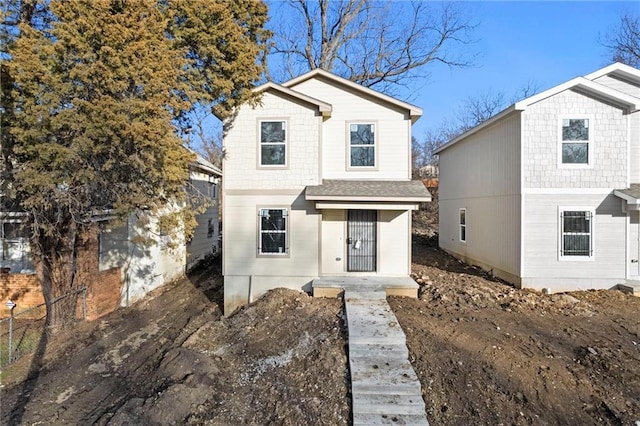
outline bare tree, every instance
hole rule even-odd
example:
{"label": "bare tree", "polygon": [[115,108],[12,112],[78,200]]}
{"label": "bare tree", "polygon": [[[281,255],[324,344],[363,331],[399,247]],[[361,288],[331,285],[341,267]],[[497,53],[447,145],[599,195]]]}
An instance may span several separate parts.
{"label": "bare tree", "polygon": [[613,61],[624,63],[631,66],[640,67],[640,16],[628,13],[621,16],[618,26],[614,29],[612,33],[606,35],[601,42],[604,46],[608,48]]}
{"label": "bare tree", "polygon": [[223,135],[223,130],[220,126],[215,124],[215,119],[210,109],[201,107],[193,110],[190,116],[191,124],[188,130],[190,145],[193,149],[207,160],[216,166],[222,169],[223,149],[222,143]]}
{"label": "bare tree", "polygon": [[276,68],[273,60],[270,65],[271,79],[286,79],[315,68],[328,70],[367,87],[375,86],[377,90],[389,93],[396,88],[405,86],[411,78],[425,76],[425,66],[433,62],[459,67],[470,66],[474,57],[463,48],[472,41],[470,35],[476,24],[465,16],[459,3],[403,2],[380,2],[368,0],[289,0],[278,5],[272,12],[271,30],[275,33],[272,54],[282,58],[280,67]]}
{"label": "bare tree", "polygon": [[539,91],[539,85],[535,82],[529,81],[511,96],[507,97],[504,91],[488,90],[477,95],[466,98],[459,107],[453,120],[445,119],[437,128],[428,130],[422,142],[414,137],[412,141],[412,148],[414,169],[413,174],[415,178],[425,178],[437,176],[438,170],[438,156],[433,152],[443,145],[498,114],[510,104],[531,96]]}

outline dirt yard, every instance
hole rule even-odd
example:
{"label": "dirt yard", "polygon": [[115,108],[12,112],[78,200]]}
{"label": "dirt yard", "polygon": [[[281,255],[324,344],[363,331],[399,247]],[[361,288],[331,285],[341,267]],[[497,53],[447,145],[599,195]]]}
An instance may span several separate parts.
{"label": "dirt yard", "polygon": [[[2,373],[1,416],[2,424],[93,424],[102,425],[173,424],[236,425],[241,424],[316,425],[348,425],[350,417],[349,386],[342,301],[311,298],[305,294],[288,290],[277,290],[230,317],[222,319],[220,309],[222,285],[217,266],[213,265],[186,280],[167,286],[139,304],[92,323],[83,324],[71,334],[42,342],[41,350],[31,358],[21,360]],[[412,363],[422,383],[428,418],[432,425],[497,425],[592,424],[635,425],[640,419],[640,299],[614,291],[596,291],[547,296],[534,292],[513,289],[454,259],[435,248],[434,237],[417,236],[414,245],[414,276],[421,282],[420,299],[390,298],[390,303],[406,333]]]}

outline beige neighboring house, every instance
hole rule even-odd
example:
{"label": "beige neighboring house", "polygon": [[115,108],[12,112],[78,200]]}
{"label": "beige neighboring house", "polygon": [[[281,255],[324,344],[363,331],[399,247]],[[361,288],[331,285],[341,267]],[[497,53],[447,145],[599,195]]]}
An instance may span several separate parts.
{"label": "beige neighboring house", "polygon": [[640,111],[640,70],[617,63],[585,76],[576,78],[516,103],[489,120],[448,143],[436,151],[440,158],[439,213],[439,245],[446,251],[521,287],[543,289],[553,292],[614,287],[620,284],[633,286],[640,284]]}
{"label": "beige neighboring house", "polygon": [[368,277],[394,283],[411,293],[416,294],[415,283],[409,278],[411,258],[411,213],[421,202],[430,201],[430,195],[420,181],[411,181],[411,126],[421,115],[421,109],[321,70],[315,70],[281,84],[268,83],[254,89],[262,96],[259,106],[243,105],[237,112],[224,139],[223,266],[226,315],[270,289],[283,287],[313,291],[315,295],[337,294],[340,281],[352,277]]}

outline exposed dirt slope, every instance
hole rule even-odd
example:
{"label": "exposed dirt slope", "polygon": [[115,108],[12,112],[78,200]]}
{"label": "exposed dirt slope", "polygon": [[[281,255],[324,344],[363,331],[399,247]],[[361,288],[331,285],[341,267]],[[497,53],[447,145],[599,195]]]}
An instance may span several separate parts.
{"label": "exposed dirt slope", "polygon": [[640,299],[615,291],[593,291],[547,296],[533,291],[517,290],[489,278],[481,271],[461,263],[435,248],[433,239],[421,239],[414,246],[415,253],[414,274],[423,283],[419,300],[392,298],[390,302],[407,336],[413,365],[422,383],[429,419],[433,425],[444,424],[535,424],[598,424],[631,425],[640,420]]}
{"label": "exposed dirt slope", "polygon": [[[70,335],[43,342],[44,350],[3,372],[1,424],[87,424],[110,425],[199,424],[216,425],[261,424],[294,425],[319,424],[332,425],[349,424],[349,388],[342,304],[340,300],[316,299],[292,290],[276,290],[228,318],[220,318],[222,282],[215,265],[196,276],[165,287],[141,303],[116,312],[101,321],[83,324]],[[640,300],[615,291],[599,291],[547,296],[535,292],[517,290],[455,260],[434,247],[435,238],[417,237],[414,247],[414,275],[422,284],[420,299],[390,298],[390,303],[406,333],[412,362],[422,383],[428,418],[432,425],[591,424],[634,425],[640,418]]]}
{"label": "exposed dirt slope", "polygon": [[[197,276],[166,286],[143,302],[115,312],[100,322],[84,324],[71,335],[48,343],[45,350],[12,366],[4,376],[5,387],[2,391],[2,424],[97,424],[101,425],[206,424],[217,425],[270,423],[296,425],[307,423],[333,425],[346,424],[349,414],[346,359],[341,301],[314,299],[303,293],[289,290],[275,290],[254,304],[226,319],[221,318],[219,307],[221,284],[219,272],[210,269]],[[31,377],[20,383],[26,372]]]}

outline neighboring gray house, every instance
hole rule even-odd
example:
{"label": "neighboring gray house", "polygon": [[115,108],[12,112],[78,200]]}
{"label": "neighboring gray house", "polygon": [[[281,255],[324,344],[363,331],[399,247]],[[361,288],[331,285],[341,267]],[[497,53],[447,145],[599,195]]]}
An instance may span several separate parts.
{"label": "neighboring gray house", "polygon": [[[223,263],[225,315],[270,289],[280,287],[311,290],[312,282],[314,295],[335,295],[338,290],[332,283],[355,276],[378,277],[386,286],[395,283],[409,294],[417,295],[417,285],[409,277],[411,262],[411,211],[418,208],[420,202],[430,201],[430,195],[420,181],[411,181],[411,126],[421,115],[421,109],[324,71],[314,70],[282,84],[267,83],[254,90],[262,95],[258,106],[244,105],[239,108],[224,139]],[[395,288],[392,292],[401,293],[402,289]]]}
{"label": "neighboring gray house", "polygon": [[489,120],[451,141],[436,151],[440,158],[439,213],[439,244],[444,250],[465,261],[490,271],[495,275],[522,287],[549,290],[554,292],[584,289],[611,288],[628,280],[640,280],[640,111],[640,70],[617,63],[583,77],[579,77],[516,103]]}

